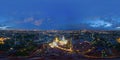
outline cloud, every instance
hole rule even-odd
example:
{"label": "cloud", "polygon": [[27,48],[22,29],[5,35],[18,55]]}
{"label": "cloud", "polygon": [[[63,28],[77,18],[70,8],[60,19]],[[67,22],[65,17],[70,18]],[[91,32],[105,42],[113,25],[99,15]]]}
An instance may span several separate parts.
{"label": "cloud", "polygon": [[120,29],[120,27],[115,27],[118,29]]}
{"label": "cloud", "polygon": [[42,24],[43,20],[42,19],[34,21],[34,25],[39,26]]}
{"label": "cloud", "polygon": [[24,22],[25,23],[34,21],[34,18],[32,17],[31,17],[24,19],[23,23]]}
{"label": "cloud", "polygon": [[32,24],[36,26],[40,26],[42,24],[43,20],[44,19],[36,19],[32,17],[27,17],[29,18],[26,18],[22,20],[19,20],[15,23],[20,24]]}
{"label": "cloud", "polygon": [[17,24],[28,23],[33,22],[35,19],[32,17],[27,17],[29,18],[25,18],[22,20],[17,20],[16,22]]}
{"label": "cloud", "polygon": [[3,26],[0,26],[0,30],[5,30],[11,28],[11,26],[5,26],[7,25]]}
{"label": "cloud", "polygon": [[89,27],[96,27],[94,28],[99,27],[104,27],[105,28],[113,26],[111,25],[113,24],[102,20],[97,20],[95,21],[90,21],[89,25],[91,26]]}
{"label": "cloud", "polygon": [[86,24],[88,27],[96,28],[107,29],[105,28],[110,28],[114,27],[114,23],[109,20],[111,19],[107,18],[107,20],[105,16],[105,18],[99,17],[95,18],[97,17],[94,18],[93,16],[93,18],[85,19],[82,23]]}

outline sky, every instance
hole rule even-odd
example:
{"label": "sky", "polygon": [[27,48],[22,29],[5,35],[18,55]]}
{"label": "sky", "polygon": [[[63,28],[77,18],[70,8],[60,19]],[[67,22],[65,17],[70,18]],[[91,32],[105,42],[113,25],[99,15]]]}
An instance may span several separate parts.
{"label": "sky", "polygon": [[44,30],[81,30],[85,29],[90,30],[120,30],[120,0],[0,0],[0,29],[24,29],[29,30],[33,29]]}

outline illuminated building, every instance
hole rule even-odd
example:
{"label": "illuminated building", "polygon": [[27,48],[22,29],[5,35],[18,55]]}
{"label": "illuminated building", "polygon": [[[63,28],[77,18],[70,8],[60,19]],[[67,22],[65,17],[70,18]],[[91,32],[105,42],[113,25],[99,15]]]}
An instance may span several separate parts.
{"label": "illuminated building", "polygon": [[59,41],[60,46],[61,45],[64,45],[68,43],[68,40],[65,40],[65,37],[63,35],[62,40]]}
{"label": "illuminated building", "polygon": [[[72,52],[72,44],[70,43],[68,43],[68,39],[67,41],[63,35],[62,40],[60,40],[56,37],[54,41],[50,43],[49,44],[50,47],[52,48],[56,48],[67,51]],[[64,48],[61,46],[67,46],[65,45],[70,45],[68,47],[70,48]]]}
{"label": "illuminated building", "polygon": [[117,42],[120,43],[120,38],[119,39],[118,37]]}
{"label": "illuminated building", "polygon": [[4,44],[4,41],[10,38],[6,38],[0,37],[0,44]]}

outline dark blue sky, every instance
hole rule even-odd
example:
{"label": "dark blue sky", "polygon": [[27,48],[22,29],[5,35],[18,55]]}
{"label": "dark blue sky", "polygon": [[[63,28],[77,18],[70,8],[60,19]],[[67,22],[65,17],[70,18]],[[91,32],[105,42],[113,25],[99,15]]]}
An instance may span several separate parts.
{"label": "dark blue sky", "polygon": [[0,0],[0,27],[1,25],[0,29],[8,29],[9,26],[11,30],[12,29],[32,29],[49,30],[54,30],[52,29],[59,30],[73,30],[86,29],[108,30],[120,30],[120,0]]}

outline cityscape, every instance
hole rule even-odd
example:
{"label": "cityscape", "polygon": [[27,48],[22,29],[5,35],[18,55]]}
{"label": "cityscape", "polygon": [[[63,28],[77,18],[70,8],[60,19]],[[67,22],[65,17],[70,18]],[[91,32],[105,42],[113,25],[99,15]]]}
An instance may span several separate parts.
{"label": "cityscape", "polygon": [[0,0],[0,60],[120,60],[120,0]]}
{"label": "cityscape", "polygon": [[35,30],[37,31],[18,30],[1,30],[0,33],[0,58],[4,60],[10,60],[8,59],[14,60],[18,59],[23,60],[38,60],[36,59],[43,60],[79,60],[83,59],[84,60],[89,59],[93,60],[94,59],[117,59],[119,60],[120,55],[119,50],[120,52],[120,35],[119,33],[120,31],[101,31],[83,30],[72,30],[67,31],[57,30],[39,31]]}

